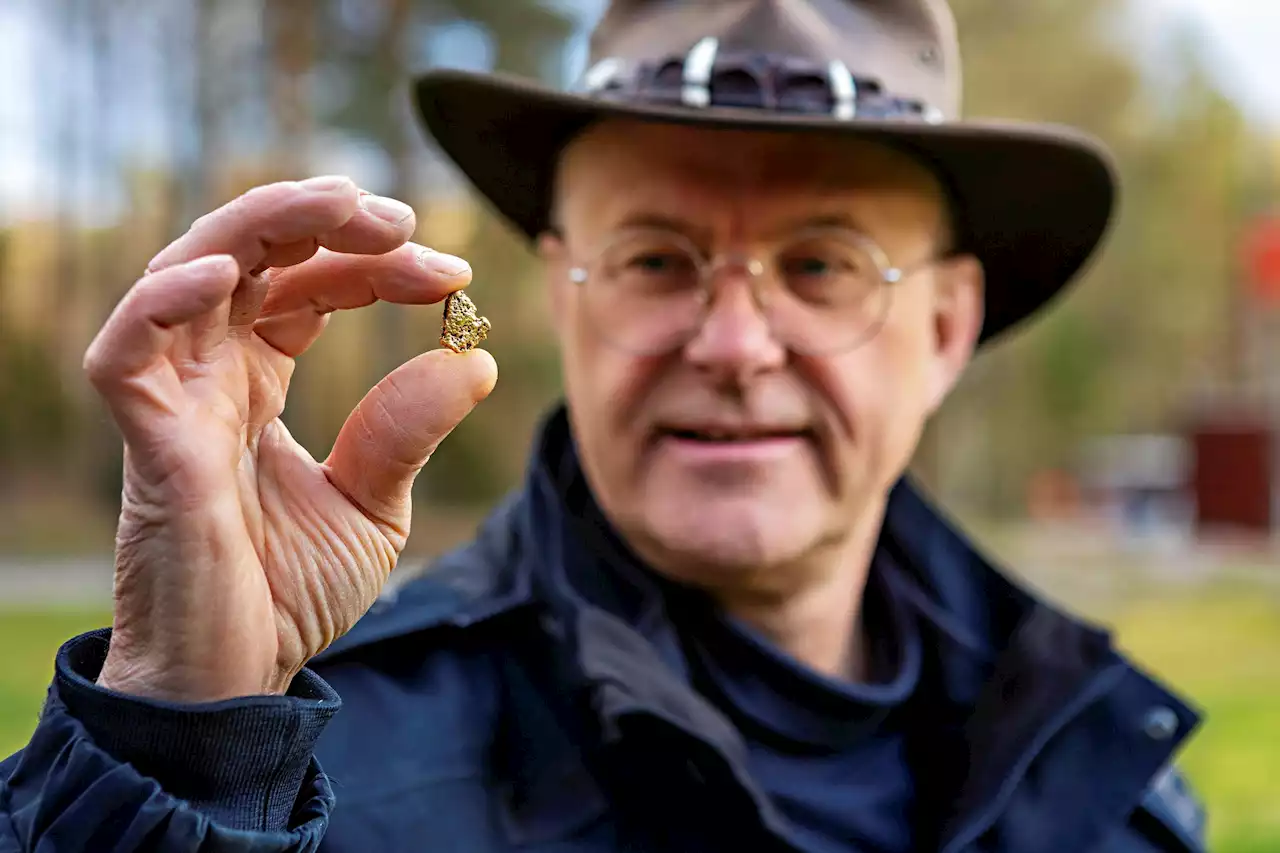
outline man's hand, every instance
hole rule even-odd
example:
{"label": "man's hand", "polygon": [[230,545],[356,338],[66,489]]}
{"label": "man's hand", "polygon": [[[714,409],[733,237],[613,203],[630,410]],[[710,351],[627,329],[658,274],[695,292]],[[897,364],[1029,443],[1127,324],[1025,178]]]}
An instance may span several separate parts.
{"label": "man's hand", "polygon": [[385,301],[410,304],[434,303],[470,282],[470,268],[461,260],[406,242],[416,226],[412,210],[401,203],[363,193],[348,178],[323,178],[261,186],[206,216],[153,260],[143,278],[126,294],[88,349],[84,367],[123,432],[125,447],[123,502],[116,547],[114,631],[99,683],[120,692],[184,702],[283,692],[308,660],[349,629],[374,601],[409,536],[411,483],[438,443],[491,391],[497,366],[486,352],[428,351],[398,368],[374,387],[347,419],[327,460],[320,464],[294,441],[280,420],[295,359],[319,337],[331,312]]}

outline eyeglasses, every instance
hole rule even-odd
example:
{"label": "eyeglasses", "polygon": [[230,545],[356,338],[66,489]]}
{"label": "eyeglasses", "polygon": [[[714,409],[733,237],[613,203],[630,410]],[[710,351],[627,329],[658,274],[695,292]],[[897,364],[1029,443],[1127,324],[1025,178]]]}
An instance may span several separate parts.
{"label": "eyeglasses", "polygon": [[669,230],[645,227],[624,230],[611,237],[588,263],[569,269],[570,279],[580,285],[589,319],[609,343],[636,354],[653,355],[678,349],[697,336],[714,303],[716,278],[729,270],[748,279],[755,304],[777,340],[793,351],[814,355],[827,354],[855,348],[875,334],[886,318],[895,285],[937,260],[932,256],[908,269],[893,266],[877,244],[857,232],[839,228],[808,229],[778,242],[762,255],[724,254],[709,259],[690,239]]}

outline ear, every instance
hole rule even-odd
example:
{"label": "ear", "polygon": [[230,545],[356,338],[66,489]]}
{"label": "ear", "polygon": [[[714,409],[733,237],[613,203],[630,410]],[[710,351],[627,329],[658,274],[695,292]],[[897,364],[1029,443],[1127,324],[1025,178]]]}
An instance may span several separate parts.
{"label": "ear", "polygon": [[558,335],[561,332],[570,283],[568,276],[566,248],[562,239],[552,231],[542,232],[538,239],[537,246],[538,254],[542,261],[546,285],[548,304],[551,311],[551,323]]}
{"label": "ear", "polygon": [[935,347],[930,405],[931,414],[939,408],[950,393],[973,357],[984,320],[984,301],[985,279],[981,263],[971,255],[954,257],[940,263],[936,273],[934,303],[934,337]]}

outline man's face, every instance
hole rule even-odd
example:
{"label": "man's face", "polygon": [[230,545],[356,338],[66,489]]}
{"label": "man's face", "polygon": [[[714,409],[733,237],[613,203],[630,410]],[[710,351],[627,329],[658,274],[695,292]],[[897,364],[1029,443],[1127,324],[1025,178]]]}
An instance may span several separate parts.
{"label": "man's face", "polygon": [[[632,546],[661,572],[707,587],[746,586],[780,590],[817,555],[837,553],[852,531],[877,522],[887,492],[909,462],[927,415],[941,402],[970,356],[981,322],[981,274],[971,258],[929,264],[947,227],[941,193],[926,171],[904,156],[884,148],[821,137],[697,129],[612,121],[595,127],[572,144],[563,159],[558,186],[560,238],[543,239],[561,343],[567,400],[585,471],[601,506]],[[663,351],[639,353],[606,332],[569,270],[590,263],[629,223],[658,221],[709,257],[722,253],[768,257],[798,223],[816,219],[845,221],[876,243],[894,266],[918,270],[893,286],[884,318],[855,346],[818,354],[797,351],[796,336],[779,335],[753,296],[753,282],[744,265],[728,265],[712,278],[709,313],[691,338]]]}

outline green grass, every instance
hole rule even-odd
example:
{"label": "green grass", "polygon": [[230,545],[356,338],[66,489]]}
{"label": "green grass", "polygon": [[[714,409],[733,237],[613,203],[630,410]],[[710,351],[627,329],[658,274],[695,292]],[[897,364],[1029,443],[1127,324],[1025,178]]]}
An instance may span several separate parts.
{"label": "green grass", "polygon": [[1274,590],[1251,590],[1237,588],[1172,598],[1153,598],[1121,609],[1115,616],[1120,641],[1141,663],[1201,707],[1207,717],[1182,754],[1182,765],[1194,786],[1208,802],[1212,850],[1233,853],[1280,850],[1280,602]]}
{"label": "green grass", "polygon": [[20,748],[26,741],[35,725],[53,670],[54,657],[59,646],[73,635],[110,625],[110,613],[102,610],[56,609],[44,609],[36,611],[0,610],[0,673],[0,756],[8,756]]}
{"label": "green grass", "polygon": [[[1217,853],[1271,853],[1280,849],[1280,676],[1280,602],[1275,589],[1236,586],[1159,596],[1144,595],[1105,609],[1107,621],[1115,626],[1120,643],[1145,667],[1202,708],[1208,717],[1181,757],[1192,783],[1208,803],[1212,848]],[[108,624],[109,616],[102,611],[43,610],[34,612],[0,612],[0,649],[4,649],[0,678],[0,756],[20,748],[33,728],[51,674],[54,652],[68,636]]]}

